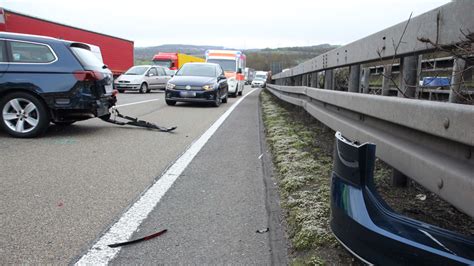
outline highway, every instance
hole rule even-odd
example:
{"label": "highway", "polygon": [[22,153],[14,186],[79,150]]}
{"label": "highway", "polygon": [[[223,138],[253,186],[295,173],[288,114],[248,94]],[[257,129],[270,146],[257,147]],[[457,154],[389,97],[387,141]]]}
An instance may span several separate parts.
{"label": "highway", "polygon": [[[118,104],[122,113],[162,125],[179,127],[174,133],[165,133],[138,128],[116,126],[96,119],[80,122],[68,127],[51,126],[43,137],[34,139],[14,139],[0,131],[0,171],[1,177],[0,204],[0,263],[59,263],[63,264],[87,261],[93,247],[107,236],[108,232],[154,184],[158,184],[163,173],[207,131],[207,139],[189,162],[174,179],[153,206],[147,206],[151,211],[143,221],[132,216],[127,218],[136,222],[138,227],[123,228],[117,240],[130,235],[132,240],[167,228],[167,233],[157,238],[128,247],[113,249],[113,256],[94,254],[91,261],[107,263],[237,263],[268,264],[274,262],[286,262],[286,245],[280,224],[270,217],[268,201],[276,201],[267,197],[270,181],[263,162],[267,155],[262,145],[261,127],[258,112],[258,89],[242,100],[230,113],[226,111],[244,97],[229,98],[229,102],[216,108],[203,105],[181,104],[171,107],[165,104],[162,91],[149,94],[128,93],[120,94]],[[217,120],[221,121],[209,135],[209,129]],[[261,234],[255,232],[268,227],[272,230]],[[244,96],[252,91],[249,87],[244,90]]]}

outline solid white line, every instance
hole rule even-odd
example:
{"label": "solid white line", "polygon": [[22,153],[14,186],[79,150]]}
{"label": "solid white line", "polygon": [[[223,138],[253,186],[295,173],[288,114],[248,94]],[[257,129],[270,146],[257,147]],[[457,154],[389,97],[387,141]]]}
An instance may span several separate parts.
{"label": "solid white line", "polygon": [[115,106],[117,107],[121,107],[133,105],[144,103],[155,101],[161,100],[159,99],[150,99],[152,100],[148,100],[137,102],[128,103],[119,105]]}
{"label": "solid white line", "polygon": [[197,154],[232,112],[245,98],[258,88],[252,90],[237,101],[204,133],[180,156],[172,166],[168,168],[164,174],[148,189],[138,201],[134,203],[131,207],[93,246],[75,265],[87,265],[108,264],[118,253],[121,248],[109,248],[108,245],[110,244],[128,241],[131,236],[138,228],[142,222],[155,207],[166,192],[170,189],[173,184]]}

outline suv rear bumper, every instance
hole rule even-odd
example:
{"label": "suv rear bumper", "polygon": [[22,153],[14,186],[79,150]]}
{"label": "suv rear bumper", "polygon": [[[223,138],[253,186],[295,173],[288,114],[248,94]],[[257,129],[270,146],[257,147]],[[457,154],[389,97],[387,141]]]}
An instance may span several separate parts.
{"label": "suv rear bumper", "polygon": [[103,95],[102,97],[98,98],[88,94],[80,94],[82,93],[72,96],[61,93],[51,93],[46,95],[42,95],[51,111],[52,120],[57,121],[83,120],[96,117],[99,117],[110,114],[109,109],[116,104],[116,97],[111,95]]}

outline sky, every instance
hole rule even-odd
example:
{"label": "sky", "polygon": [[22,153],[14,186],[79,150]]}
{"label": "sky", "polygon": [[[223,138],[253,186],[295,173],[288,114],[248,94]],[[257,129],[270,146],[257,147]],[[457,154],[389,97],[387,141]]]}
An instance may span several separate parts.
{"label": "sky", "polygon": [[0,7],[37,17],[134,41],[136,47],[155,46],[165,44],[178,44],[211,45],[242,49],[316,45],[325,43],[343,45],[407,20],[412,12],[416,16],[450,2],[450,0],[311,0],[272,1],[246,0],[233,1],[219,0],[131,0],[127,1],[119,0],[83,0],[79,1],[61,0],[0,0]]}

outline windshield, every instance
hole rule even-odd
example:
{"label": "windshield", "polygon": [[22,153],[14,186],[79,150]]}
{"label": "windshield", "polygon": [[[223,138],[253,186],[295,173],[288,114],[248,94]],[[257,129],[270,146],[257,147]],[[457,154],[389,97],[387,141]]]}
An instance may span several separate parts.
{"label": "windshield", "polygon": [[171,60],[155,60],[152,62],[156,65],[161,66],[168,68],[172,67],[171,66]]}
{"label": "windshield", "polygon": [[104,65],[104,63],[99,60],[96,55],[95,55],[90,51],[86,49],[78,47],[71,47],[71,49],[74,54],[79,60],[84,67],[88,70],[93,70],[102,69]]}
{"label": "windshield", "polygon": [[236,62],[235,60],[219,59],[208,59],[207,62],[210,63],[214,63],[218,64],[226,71],[236,72]]}
{"label": "windshield", "polygon": [[266,79],[266,76],[264,75],[256,75],[255,79]]}
{"label": "windshield", "polygon": [[131,68],[126,72],[125,71],[125,75],[144,75],[145,73],[149,68],[148,66],[135,66]]}
{"label": "windshield", "polygon": [[176,74],[176,76],[199,76],[212,77],[216,77],[217,75],[216,67],[214,65],[198,64],[184,64]]}

